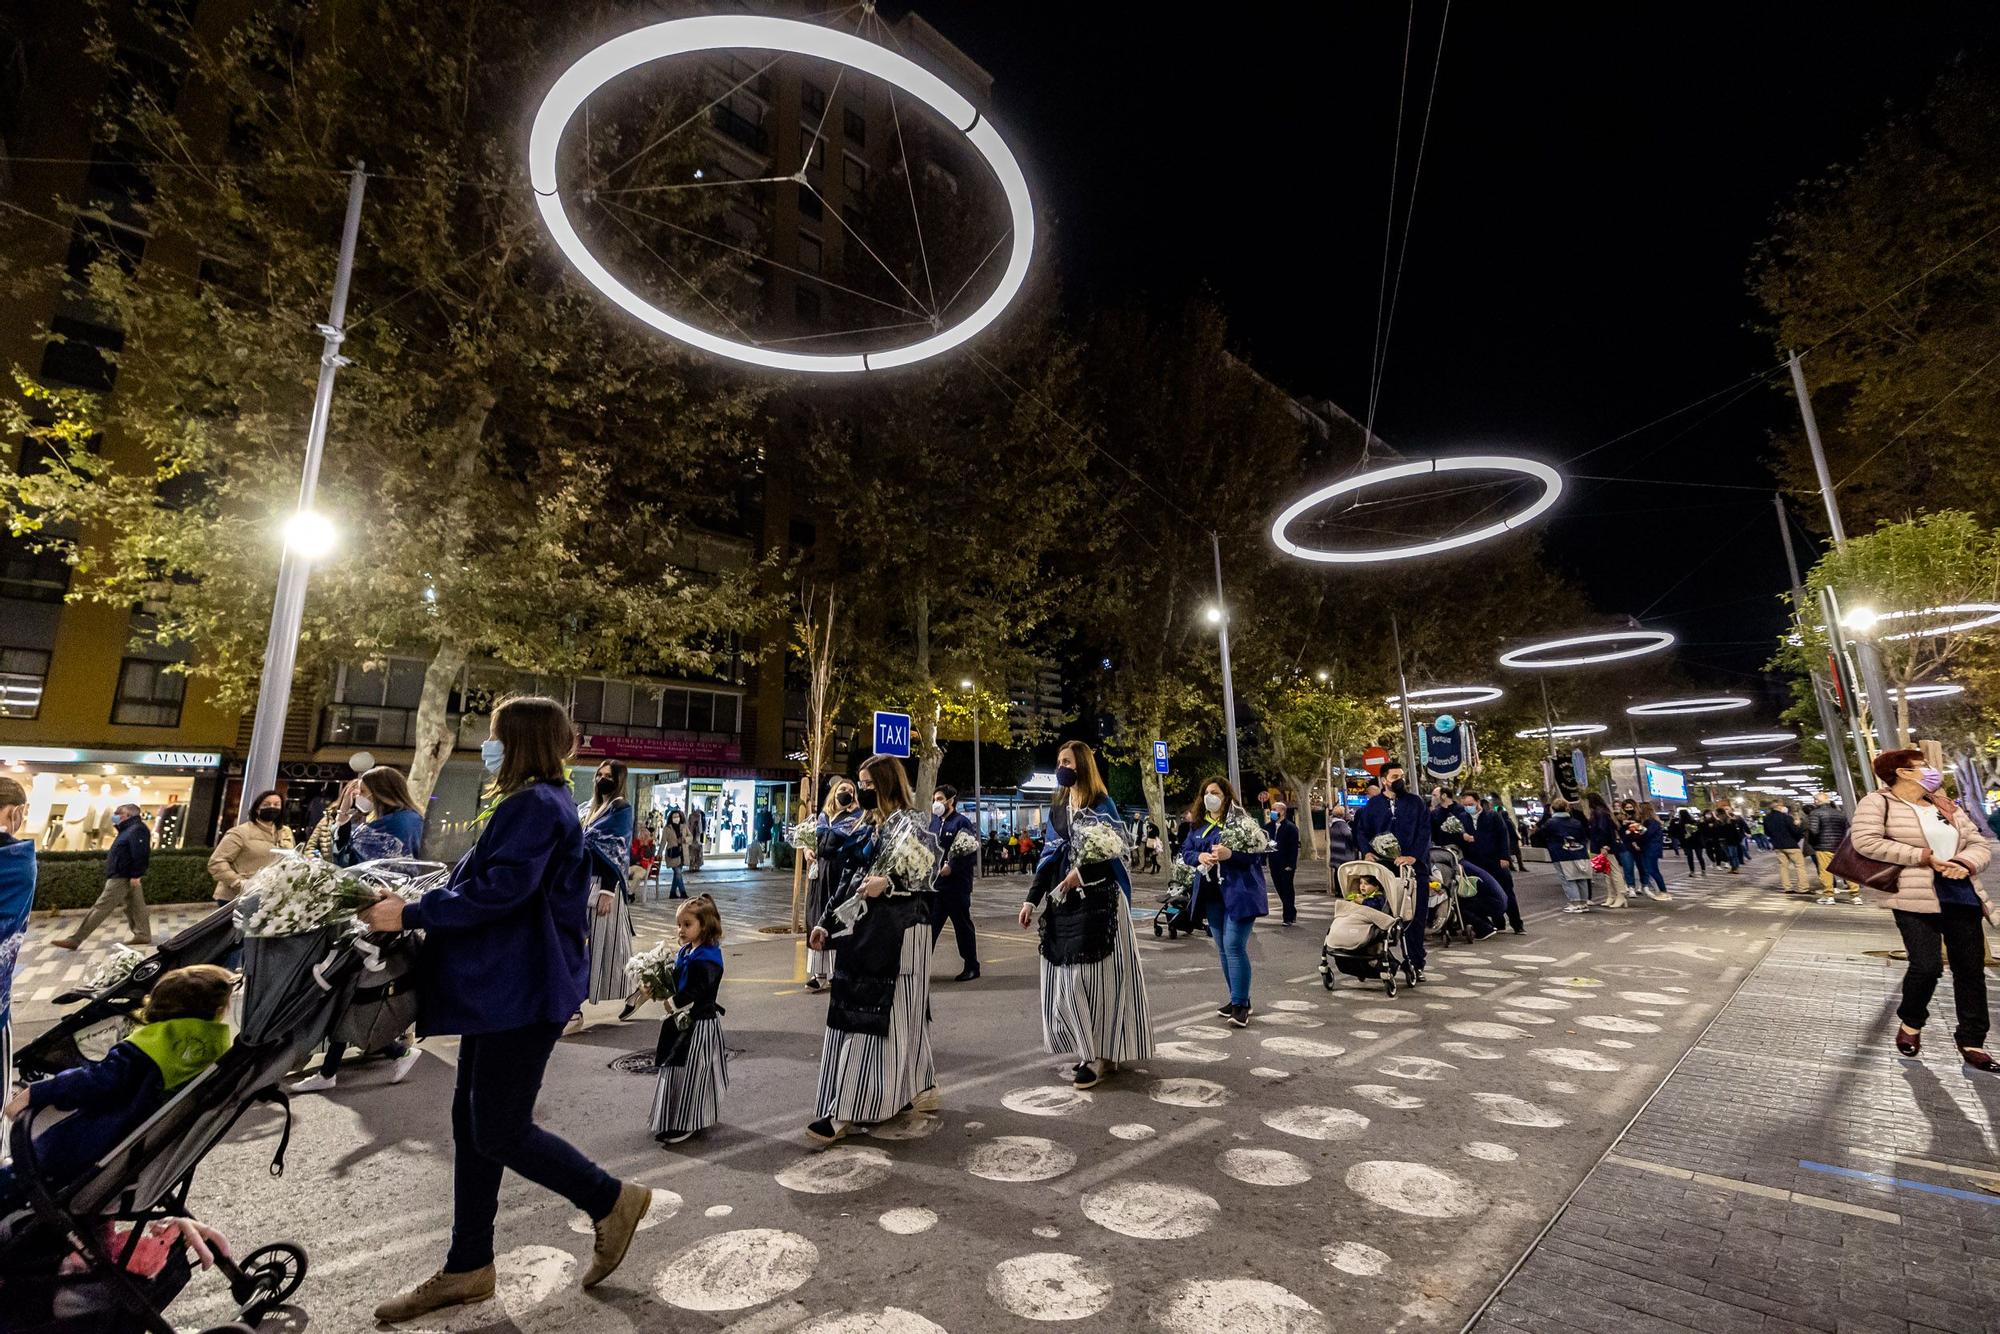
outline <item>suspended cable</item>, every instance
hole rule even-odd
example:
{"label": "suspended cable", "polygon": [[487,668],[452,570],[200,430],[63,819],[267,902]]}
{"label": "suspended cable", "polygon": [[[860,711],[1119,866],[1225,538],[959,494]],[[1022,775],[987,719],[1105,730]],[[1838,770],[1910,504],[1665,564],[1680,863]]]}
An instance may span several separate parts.
{"label": "suspended cable", "polygon": [[1450,0],[1446,0],[1442,16],[1432,75],[1413,167],[1411,186],[1406,204],[1405,220],[1387,314],[1382,333],[1381,348],[1369,413],[1369,428],[1371,432],[1383,380],[1386,376],[1386,361],[1392,341],[1394,320],[1413,227],[1414,211],[1437,87],[1441,77],[1442,55],[1451,6]]}
{"label": "suspended cable", "polygon": [[1409,0],[1405,45],[1393,143],[1390,189],[1385,211],[1384,237],[1378,284],[1378,298],[1374,321],[1363,444],[1362,466],[1366,466],[1373,433],[1379,365],[1382,353],[1383,323],[1389,278],[1389,262],[1393,236],[1396,194],[1400,173],[1400,153],[1408,79],[1410,53],[1413,45],[1415,0]]}

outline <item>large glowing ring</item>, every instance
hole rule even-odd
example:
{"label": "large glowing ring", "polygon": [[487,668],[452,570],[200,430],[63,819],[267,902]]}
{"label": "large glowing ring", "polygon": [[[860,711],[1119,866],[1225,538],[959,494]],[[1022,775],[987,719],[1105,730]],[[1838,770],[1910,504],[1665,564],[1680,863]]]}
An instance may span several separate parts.
{"label": "large glowing ring", "polygon": [[[1556,469],[1537,461],[1517,456],[1477,455],[1418,461],[1386,467],[1351,476],[1307,494],[1284,510],[1273,523],[1271,533],[1274,544],[1295,557],[1312,562],[1361,564],[1415,558],[1476,544],[1531,522],[1552,507],[1562,490],[1562,476]],[[1286,529],[1307,511],[1341,495],[1373,485],[1414,476],[1459,471],[1493,471],[1512,472],[1538,479],[1545,487],[1543,495],[1519,513],[1474,531],[1426,543],[1368,551],[1337,551],[1302,547],[1286,536]]]}
{"label": "large glowing ring", "polygon": [[[1024,174],[995,129],[964,96],[911,60],[858,37],[808,23],[758,15],[733,14],[673,20],[634,30],[594,48],[569,68],[549,90],[532,124],[528,155],[531,184],[544,222],[557,246],[587,281],[636,318],[677,340],[724,357],[770,368],[812,372],[849,372],[884,369],[921,361],[960,345],[991,324],[1019,292],[1025,280],[1034,241],[1034,216]],[[1012,251],[997,286],[982,305],[960,322],[900,348],[844,355],[779,352],[729,340],[677,319],[651,304],[614,277],[586,247],[562,207],[556,175],[557,149],[568,122],[589,95],[636,66],[671,56],[722,49],[757,49],[812,56],[863,71],[925,103],[961,132],[986,161],[1004,191],[1012,227]]]}
{"label": "large glowing ring", "polygon": [[1715,696],[1660,701],[1627,707],[1626,712],[1634,716],[1671,716],[1729,711],[1752,706],[1751,698],[1739,696]]}
{"label": "large glowing ring", "polygon": [[1796,740],[1795,734],[1769,732],[1730,735],[1701,739],[1701,745],[1720,747],[1744,745],[1758,745],[1782,742],[1791,742]]}
{"label": "large glowing ring", "polygon": [[1617,757],[1628,758],[1673,753],[1677,748],[1672,745],[1646,745],[1621,747],[1601,750],[1601,754],[1607,757]]}
{"label": "large glowing ring", "polygon": [[1965,687],[1959,684],[1945,683],[1931,683],[1911,686],[1906,691],[1890,687],[1887,692],[1892,699],[1902,699],[1913,701],[1944,697],[1963,693]]}
{"label": "large glowing ring", "polygon": [[[1671,647],[1677,640],[1671,632],[1652,630],[1623,630],[1552,640],[1525,646],[1500,655],[1500,665],[1521,669],[1540,669],[1598,664],[1650,654]],[[1645,641],[1637,646],[1615,651],[1564,658],[1533,661],[1524,660],[1529,656],[1566,648],[1633,641]]]}
{"label": "large glowing ring", "polygon": [[1877,621],[1885,621],[1926,616],[1972,614],[1973,619],[1951,624],[1880,637],[1884,643],[1920,637],[1933,637],[2000,623],[2000,603],[1977,602],[1933,607],[1910,611],[1883,613],[1878,616]]}
{"label": "large glowing ring", "polygon": [[[1408,692],[1409,708],[1413,711],[1462,709],[1501,698],[1504,693],[1500,688],[1487,686],[1465,686],[1461,687],[1437,687]],[[1384,702],[1392,708],[1402,704],[1403,696],[1389,696]]]}
{"label": "large glowing ring", "polygon": [[1608,725],[1599,723],[1557,725],[1553,728],[1529,729],[1515,733],[1518,738],[1541,738],[1558,739],[1599,734],[1608,731]]}
{"label": "large glowing ring", "polygon": [[1715,758],[1710,761],[1711,767],[1738,766],[1754,766],[1763,767],[1777,765],[1783,762],[1780,757],[1764,756],[1766,757],[1737,757]]}

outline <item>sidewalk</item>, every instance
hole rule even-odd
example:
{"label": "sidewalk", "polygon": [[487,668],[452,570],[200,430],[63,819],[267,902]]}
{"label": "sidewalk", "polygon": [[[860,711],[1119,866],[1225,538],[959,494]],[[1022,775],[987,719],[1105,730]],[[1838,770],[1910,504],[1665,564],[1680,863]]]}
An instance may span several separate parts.
{"label": "sidewalk", "polygon": [[1799,906],[1792,924],[1591,1174],[1472,1328],[1487,1334],[1531,1334],[1834,1331],[1838,1334],[2000,1334],[2000,1079],[1964,1071],[1951,1040],[1950,978],[1939,986],[1921,1060],[1903,1061],[1889,1044],[1903,963],[1867,954],[1900,946],[1890,916],[1874,908]]}

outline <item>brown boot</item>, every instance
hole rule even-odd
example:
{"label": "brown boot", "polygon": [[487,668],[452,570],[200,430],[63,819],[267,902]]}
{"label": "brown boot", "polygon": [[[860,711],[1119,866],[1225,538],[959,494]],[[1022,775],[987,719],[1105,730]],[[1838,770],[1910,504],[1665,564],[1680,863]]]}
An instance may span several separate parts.
{"label": "brown boot", "polygon": [[584,1288],[593,1287],[608,1278],[622,1263],[638,1225],[650,1208],[652,1195],[649,1189],[630,1182],[622,1183],[618,1201],[610,1213],[595,1223],[595,1240],[592,1263],[581,1281]]}
{"label": "brown boot", "polygon": [[404,1322],[440,1309],[490,1300],[495,1295],[496,1269],[490,1264],[480,1269],[462,1273],[453,1273],[441,1270],[415,1287],[384,1302],[375,1309],[375,1319],[384,1323]]}

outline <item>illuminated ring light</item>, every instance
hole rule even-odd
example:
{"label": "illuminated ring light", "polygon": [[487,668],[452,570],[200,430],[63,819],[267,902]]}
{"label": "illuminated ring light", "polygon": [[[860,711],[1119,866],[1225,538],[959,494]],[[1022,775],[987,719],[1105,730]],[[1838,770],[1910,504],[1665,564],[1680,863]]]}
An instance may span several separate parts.
{"label": "illuminated ring light", "polygon": [[1594,735],[1608,731],[1608,725],[1600,723],[1558,725],[1552,728],[1530,729],[1516,733],[1517,738],[1529,739],[1534,738],[1558,739]]}
{"label": "illuminated ring light", "polygon": [[1878,616],[1878,622],[1926,616],[1938,616],[1971,614],[1974,618],[1960,622],[1880,637],[1884,643],[1923,637],[1934,637],[2000,623],[2000,603],[1977,602],[1933,607],[1911,611],[1883,613]]}
{"label": "illuminated ring light", "polygon": [[1781,742],[1794,742],[1797,738],[1793,733],[1761,733],[1741,734],[1701,739],[1701,745],[1706,746],[1758,745]]}
{"label": "illuminated ring light", "polygon": [[[1462,709],[1500,699],[1504,693],[1500,688],[1485,686],[1465,686],[1461,687],[1437,687],[1408,692],[1409,708],[1414,711]],[[1384,701],[1389,707],[1399,707],[1403,701],[1403,696],[1390,696]],[[1442,696],[1455,696],[1455,698],[1438,698]]]}
{"label": "illuminated ring light", "polygon": [[1604,750],[1599,753],[1607,757],[1618,757],[1631,758],[1649,755],[1673,753],[1677,748],[1671,745],[1648,745],[1646,746],[1630,746]]}
{"label": "illuminated ring light", "polygon": [[[1649,654],[1672,647],[1677,637],[1668,631],[1642,630],[1625,630],[1563,638],[1524,646],[1501,655],[1498,661],[1501,665],[1519,669],[1540,669],[1600,664]],[[1634,641],[1645,641],[1633,647],[1613,651],[1573,657],[1529,661],[1528,656],[1564,649],[1598,644],[1629,643]]]}
{"label": "illuminated ring light", "polygon": [[1780,757],[1741,757],[1719,758],[1709,761],[1712,767],[1736,766],[1743,767],[1753,766],[1764,767],[1782,764]]}
{"label": "illuminated ring light", "polygon": [[1671,762],[1665,766],[1686,772],[1701,770],[1706,767],[1706,761],[1691,761],[1687,762]]}
{"label": "illuminated ring light", "polygon": [[[855,36],[799,21],[741,14],[690,18],[659,23],[613,38],[584,55],[555,82],[538,110],[530,133],[528,161],[537,206],[554,242],[583,277],[621,308],[671,338],[726,358],[775,369],[826,373],[877,370],[920,362],[962,344],[992,323],[1023,287],[1034,242],[1034,220],[1027,184],[1019,165],[994,128],[965,97],[909,59]],[[845,355],[779,352],[724,338],[666,314],[619,281],[588,250],[563,208],[556,175],[557,150],[566,126],[588,96],[622,74],[651,61],[698,51],[754,49],[811,56],[861,71],[923,102],[959,130],[982,156],[1004,190],[1014,238],[1008,263],[995,289],[975,311],[956,324],[902,347]]]}
{"label": "illuminated ring light", "polygon": [[1961,685],[1948,683],[1917,684],[1905,690],[1890,688],[1887,692],[1891,699],[1902,699],[1913,701],[1944,697],[1963,693],[1965,688]]}
{"label": "illuminated ring light", "polygon": [[1751,698],[1739,696],[1715,696],[1661,701],[1627,707],[1626,712],[1634,716],[1671,716],[1729,711],[1749,707],[1752,703]]}
{"label": "illuminated ring light", "polygon": [[[1552,507],[1564,487],[1561,473],[1547,465],[1521,456],[1477,455],[1425,460],[1385,467],[1354,475],[1307,494],[1286,508],[1273,523],[1271,534],[1274,544],[1289,554],[1306,561],[1333,564],[1362,564],[1417,558],[1490,540],[1534,520]],[[1515,473],[1541,481],[1544,494],[1519,513],[1470,532],[1426,543],[1367,551],[1329,550],[1303,547],[1287,537],[1287,529],[1306,512],[1330,500],[1365,487],[1414,476],[1463,471],[1494,471]]]}

